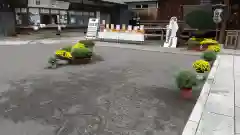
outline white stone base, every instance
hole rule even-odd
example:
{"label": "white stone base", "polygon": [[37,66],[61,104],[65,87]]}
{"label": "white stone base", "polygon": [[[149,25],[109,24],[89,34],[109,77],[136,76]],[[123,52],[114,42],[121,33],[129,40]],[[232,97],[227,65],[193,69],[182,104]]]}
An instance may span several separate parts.
{"label": "white stone base", "polygon": [[[164,42],[164,47],[176,48],[177,42],[177,37],[173,37],[172,39],[171,37],[168,43],[166,42]],[[170,44],[171,44],[171,45],[170,46]]]}
{"label": "white stone base", "polygon": [[104,40],[109,40],[124,41],[129,41],[144,42],[144,34],[140,33],[128,32],[98,32],[98,38]]}

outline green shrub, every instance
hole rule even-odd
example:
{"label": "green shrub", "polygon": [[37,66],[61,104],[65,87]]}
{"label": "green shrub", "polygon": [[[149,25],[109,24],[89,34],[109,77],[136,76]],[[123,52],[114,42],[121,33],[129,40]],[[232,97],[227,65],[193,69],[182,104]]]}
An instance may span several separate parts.
{"label": "green shrub", "polygon": [[67,46],[60,49],[66,51],[68,52],[71,52],[72,46]]}
{"label": "green shrub", "polygon": [[204,29],[215,29],[215,26],[216,28],[214,21],[213,23],[212,14],[213,13],[202,10],[196,10],[194,11],[193,11],[188,14],[187,14],[185,19],[187,24],[192,28],[203,30]]}
{"label": "green shrub", "polygon": [[90,58],[92,55],[92,51],[90,49],[86,48],[75,48],[73,49],[71,55],[72,53],[73,58]]}
{"label": "green shrub", "polygon": [[191,37],[200,38],[204,38],[205,36],[205,31],[202,31],[199,30],[191,32]]}
{"label": "green shrub", "polygon": [[199,30],[191,32],[191,37],[200,38],[206,38],[215,39],[216,32],[212,30]]}
{"label": "green shrub", "polygon": [[217,54],[216,56],[216,52],[212,51],[205,51],[201,57],[202,58],[207,61],[209,62],[212,61],[216,60]]}
{"label": "green shrub", "polygon": [[197,85],[197,83],[196,74],[190,71],[181,71],[176,77],[176,83],[178,88],[181,89],[186,88],[191,89],[192,87]]}
{"label": "green shrub", "polygon": [[80,40],[79,43],[81,43],[85,45],[85,47],[90,48],[94,47],[95,45],[95,43],[91,40]]}

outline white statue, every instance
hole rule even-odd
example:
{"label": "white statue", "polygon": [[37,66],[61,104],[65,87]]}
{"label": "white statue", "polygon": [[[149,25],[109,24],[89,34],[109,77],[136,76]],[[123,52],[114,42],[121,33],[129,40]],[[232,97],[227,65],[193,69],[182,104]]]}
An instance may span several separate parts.
{"label": "white statue", "polygon": [[164,47],[167,47],[176,48],[177,43],[177,39],[176,34],[179,28],[177,22],[177,18],[175,17],[171,17],[169,24],[170,25],[165,26],[167,27],[166,36],[166,41],[164,43]]}

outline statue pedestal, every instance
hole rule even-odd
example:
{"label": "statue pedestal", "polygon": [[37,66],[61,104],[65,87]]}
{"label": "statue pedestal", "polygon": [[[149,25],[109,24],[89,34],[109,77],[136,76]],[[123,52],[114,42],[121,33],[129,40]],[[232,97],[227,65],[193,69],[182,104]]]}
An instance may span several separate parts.
{"label": "statue pedestal", "polygon": [[162,47],[176,48],[177,42],[177,37],[173,37],[169,39],[169,42],[164,42],[164,46]]}

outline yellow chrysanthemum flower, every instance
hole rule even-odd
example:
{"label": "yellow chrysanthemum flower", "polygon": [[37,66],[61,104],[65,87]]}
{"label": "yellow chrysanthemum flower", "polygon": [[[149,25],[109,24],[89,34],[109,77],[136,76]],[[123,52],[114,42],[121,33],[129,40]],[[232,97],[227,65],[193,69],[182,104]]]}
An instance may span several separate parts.
{"label": "yellow chrysanthemum flower", "polygon": [[196,71],[196,72],[200,73],[204,73],[205,72],[210,71],[210,66],[209,62],[208,62],[204,60],[198,60],[193,63],[193,67]]}

